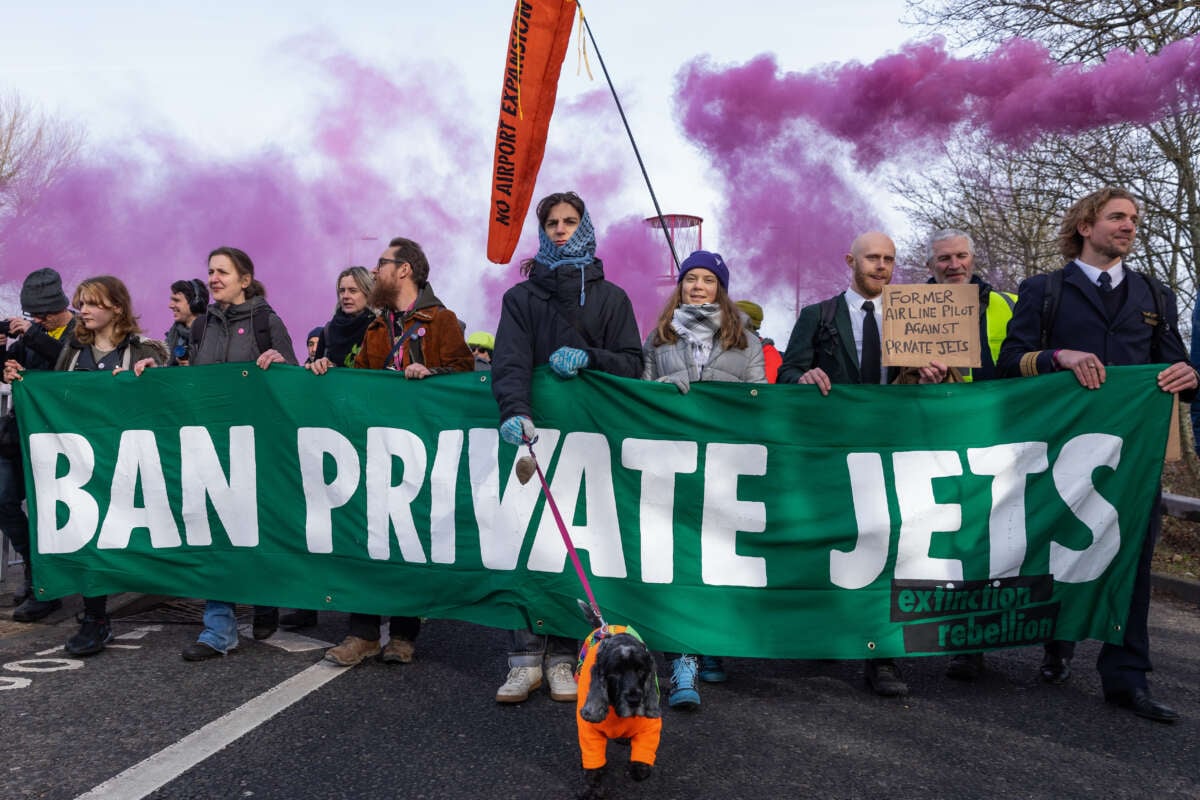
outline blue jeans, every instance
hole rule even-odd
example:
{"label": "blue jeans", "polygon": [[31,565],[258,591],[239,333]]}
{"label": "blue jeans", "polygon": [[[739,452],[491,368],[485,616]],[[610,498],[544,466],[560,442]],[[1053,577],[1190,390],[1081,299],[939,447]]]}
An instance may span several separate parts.
{"label": "blue jeans", "polygon": [[198,642],[205,644],[224,654],[237,646],[238,640],[237,622],[235,612],[235,603],[207,599],[203,619],[205,628],[198,637]]}

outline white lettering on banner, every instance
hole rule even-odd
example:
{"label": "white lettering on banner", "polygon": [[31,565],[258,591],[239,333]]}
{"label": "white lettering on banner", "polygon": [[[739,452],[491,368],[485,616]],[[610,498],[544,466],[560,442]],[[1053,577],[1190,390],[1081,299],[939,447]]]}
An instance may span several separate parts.
{"label": "white lettering on banner", "polygon": [[1076,551],[1053,541],[1050,545],[1050,570],[1057,582],[1080,583],[1094,580],[1102,575],[1120,549],[1120,531],[1117,510],[1094,489],[1091,476],[1099,467],[1108,467],[1115,470],[1120,461],[1123,439],[1112,435],[1096,433],[1077,436],[1063,445],[1052,471],[1056,488],[1069,509],[1092,533],[1093,543],[1083,551]]}
{"label": "white lettering on banner", "polygon": [[[468,463],[474,513],[478,532],[482,565],[488,569],[510,571],[517,568],[525,535],[542,492],[540,482],[532,480],[522,485],[516,476],[516,459],[509,471],[504,492],[500,495],[498,459],[499,434],[495,428],[472,428],[468,435]],[[539,428],[537,450],[544,454],[554,454],[561,432],[553,429]]]}
{"label": "white lettering on banner", "polygon": [[[627,574],[613,484],[611,454],[607,438],[600,433],[572,432],[565,437],[550,480],[550,489],[575,547],[589,553],[590,573],[602,577],[624,578]],[[528,569],[543,572],[563,572],[568,553],[548,503],[544,505],[527,565]],[[581,526],[573,525],[582,484],[586,499],[587,523]]]}
{"label": "white lettering on banner", "polygon": [[710,585],[765,587],[767,583],[766,561],[764,557],[739,555],[736,551],[738,532],[759,533],[766,530],[766,510],[763,502],[737,500],[738,478],[743,475],[762,476],[766,474],[768,448],[759,444],[733,444],[711,443],[705,449],[704,499],[701,528],[701,576],[704,583]]}
{"label": "white lettering on banner", "polygon": [[849,453],[846,458],[858,535],[856,546],[852,551],[830,550],[830,579],[834,585],[847,589],[861,589],[875,581],[884,569],[889,554],[891,525],[886,486],[881,457],[879,453]]}
{"label": "white lettering on banner", "polygon": [[462,430],[444,430],[439,433],[437,448],[430,476],[431,501],[430,526],[430,555],[432,563],[452,564],[455,560],[455,542],[456,530],[455,521],[457,478],[464,438]]}
{"label": "white lettering on banner", "polygon": [[214,510],[232,544],[241,547],[255,547],[259,541],[256,462],[254,430],[252,426],[232,426],[229,430],[229,470],[227,476],[221,464],[209,431],[201,426],[185,426],[180,429],[182,512],[186,540],[189,545],[211,545],[211,531],[207,507],[210,499]]}
{"label": "white lettering on banner", "polygon": [[[360,461],[358,453],[349,439],[334,429],[313,427],[297,429],[297,451],[306,508],[305,531],[308,552],[326,554],[332,552],[332,511],[346,504],[358,488],[360,481]],[[325,456],[332,458],[334,469],[333,479],[327,483],[325,479]]]}
{"label": "white lettering on banner", "polygon": [[[1121,536],[1117,510],[1096,489],[1091,476],[1100,467],[1117,468],[1123,441],[1110,434],[1082,434],[1065,442],[1051,470],[1055,487],[1065,506],[1092,532],[1093,543],[1083,550],[1074,550],[1051,540],[1049,566],[1056,582],[1081,583],[1099,579],[1119,552]],[[932,490],[933,479],[962,476],[962,464],[956,451],[911,451],[893,454],[893,467],[900,518],[900,530],[895,577],[902,579],[962,581],[962,560],[929,557],[932,532],[956,533],[962,529],[961,505],[935,503]],[[1022,442],[968,450],[968,464],[975,474],[992,476],[992,501],[988,528],[990,577],[1019,575],[1026,555],[1025,491],[1027,475],[1046,471],[1048,445],[1044,442]],[[877,580],[885,568],[891,521],[887,508],[886,485],[879,453],[853,453],[846,455],[858,532],[858,543],[852,552],[830,551],[830,579],[833,584],[846,589],[862,589]]]}
{"label": "white lettering on banner", "polygon": [[[428,563],[412,517],[411,503],[424,485],[427,457],[423,442],[416,434],[403,429],[383,427],[367,428],[367,465],[366,469],[368,553],[372,559],[387,560],[390,556],[389,528],[394,530],[403,560],[410,563]],[[399,457],[403,466],[400,484],[392,484],[394,457]]]}
{"label": "white lettering on banner", "polygon": [[[103,549],[123,549],[127,547],[133,530],[137,528],[148,528],[152,545],[155,549],[179,547],[182,542],[167,494],[166,483],[155,436],[151,430],[126,430],[121,435],[112,482],[109,506],[100,529],[96,547]],[[135,496],[140,477],[144,507],[135,506]]]}
{"label": "white lettering on banner", "polygon": [[697,466],[698,445],[694,442],[635,439],[625,439],[622,443],[622,467],[642,472],[639,498],[641,576],[642,582],[668,584],[673,581],[675,475],[683,473],[695,473]]}
{"label": "white lettering on banner", "polygon": [[958,532],[962,526],[962,509],[958,503],[937,503],[934,498],[932,481],[937,478],[961,476],[963,472],[959,454],[954,451],[912,451],[893,453],[895,485],[901,522],[894,575],[896,579],[918,579],[948,581],[962,581],[963,567],[960,559],[937,558],[929,555],[933,532]]}
{"label": "white lettering on banner", "polygon": [[1048,469],[1047,444],[1043,442],[1022,442],[967,449],[967,459],[971,472],[976,475],[993,476],[991,491],[991,510],[989,518],[989,578],[1018,577],[1026,555],[1027,543],[1025,491],[1029,474],[1044,472]]}
{"label": "white lettering on banner", "polygon": [[[95,455],[92,447],[83,435],[67,433],[37,433],[29,436],[29,456],[35,492],[38,528],[36,537],[38,552],[44,554],[62,554],[76,552],[89,542],[95,534],[99,520],[99,507],[97,501],[82,488],[91,479],[95,464]],[[67,507],[68,515],[61,528],[57,525],[58,509],[60,502]],[[60,455],[67,458],[67,472],[59,478],[57,471]]]}

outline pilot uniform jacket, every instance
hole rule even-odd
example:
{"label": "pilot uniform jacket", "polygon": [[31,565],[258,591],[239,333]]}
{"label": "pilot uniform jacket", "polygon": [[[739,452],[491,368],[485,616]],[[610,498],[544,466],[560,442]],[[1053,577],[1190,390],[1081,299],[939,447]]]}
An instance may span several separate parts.
{"label": "pilot uniform jacket", "polygon": [[[1126,266],[1123,284],[1113,291],[1125,291],[1125,298],[1112,321],[1108,318],[1099,289],[1074,261],[1064,267],[1058,308],[1050,324],[1045,347],[1042,343],[1042,318],[1048,275],[1035,275],[1023,281],[1019,288],[1018,300],[997,365],[998,372],[1003,378],[1054,373],[1053,354],[1055,350],[1068,349],[1093,353],[1106,365],[1118,366],[1189,361],[1177,327],[1177,310],[1175,296],[1168,289],[1162,302],[1156,304],[1150,280]],[[1160,353],[1152,357],[1154,329],[1163,326],[1160,336]],[[1181,400],[1190,401],[1193,393],[1181,393]]]}
{"label": "pilot uniform jacket", "polygon": [[[1020,284],[1018,299],[996,369],[1002,377],[1031,376],[1054,372],[1053,352],[1062,348],[1092,353],[1109,366],[1138,365],[1189,361],[1177,328],[1176,298],[1168,289],[1156,303],[1154,285],[1144,276],[1126,267],[1124,281],[1113,290],[1124,297],[1110,319],[1098,288],[1074,261],[1062,268],[1061,294],[1043,345],[1042,324],[1049,275],[1034,275]],[[1151,669],[1148,624],[1151,558],[1161,526],[1160,494],[1150,514],[1135,576],[1122,644],[1103,644],[1097,663],[1105,696],[1116,696],[1147,687],[1146,673]],[[1055,641],[1046,650],[1067,658],[1073,656],[1074,643]],[[1156,328],[1160,329],[1158,353],[1153,353]],[[1185,402],[1195,394],[1195,390],[1179,394]]]}
{"label": "pilot uniform jacket", "polygon": [[[836,309],[832,326],[823,322],[821,302],[803,307],[791,334],[777,377],[778,384],[796,383],[805,372],[818,367],[823,370],[833,384],[860,384],[859,361],[845,293],[836,296]],[[896,376],[896,370],[885,367],[889,381]]]}

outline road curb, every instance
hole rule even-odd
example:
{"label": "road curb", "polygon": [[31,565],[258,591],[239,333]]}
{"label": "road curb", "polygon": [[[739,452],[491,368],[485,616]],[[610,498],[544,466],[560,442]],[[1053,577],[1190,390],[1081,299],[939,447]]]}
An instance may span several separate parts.
{"label": "road curb", "polygon": [[1151,585],[1153,590],[1167,593],[1186,601],[1193,603],[1200,604],[1200,581],[1180,577],[1163,573],[1151,573]]}

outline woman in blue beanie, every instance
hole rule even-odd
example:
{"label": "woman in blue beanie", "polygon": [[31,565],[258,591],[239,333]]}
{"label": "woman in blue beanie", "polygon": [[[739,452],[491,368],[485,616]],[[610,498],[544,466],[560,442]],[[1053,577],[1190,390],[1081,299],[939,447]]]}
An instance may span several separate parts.
{"label": "woman in blue beanie", "polygon": [[[677,283],[644,345],[643,379],[674,384],[685,395],[692,382],[714,381],[766,383],[762,342],[752,330],[748,316],[736,306],[728,294],[729,270],[720,254],[696,250],[681,265]],[[673,708],[694,709],[701,704],[696,681],[721,682],[727,679],[723,664],[718,657],[683,654],[666,654],[673,670],[668,703]]]}

